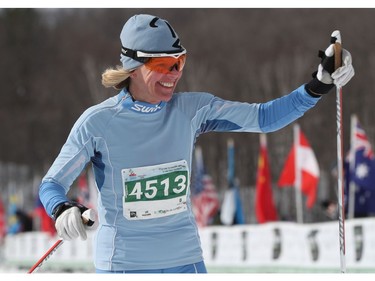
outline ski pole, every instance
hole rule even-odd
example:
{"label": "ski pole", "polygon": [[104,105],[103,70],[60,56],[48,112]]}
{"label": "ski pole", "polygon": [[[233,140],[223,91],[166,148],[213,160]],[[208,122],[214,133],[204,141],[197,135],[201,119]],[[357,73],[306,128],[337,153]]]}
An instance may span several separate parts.
{"label": "ski pole", "polygon": [[[45,254],[31,267],[28,272],[30,274],[38,271],[40,268],[56,251],[64,242],[64,240],[60,239],[58,240],[57,240],[53,246],[49,248]],[[89,226],[93,226],[95,219],[95,214],[93,210],[89,209],[84,212],[83,211],[82,217],[83,223]]]}
{"label": "ski pole", "polygon": [[[339,236],[340,258],[340,268],[342,273],[346,273],[345,250],[345,207],[343,203],[344,199],[343,176],[343,138],[342,105],[342,87],[336,87],[336,112],[337,134],[337,152],[338,174],[338,196],[339,218]],[[342,43],[340,31],[337,30],[332,33],[331,37],[332,39],[336,38],[334,45],[335,66],[335,70],[341,66],[342,62],[342,57],[341,59],[342,51]]]}
{"label": "ski pole", "polygon": [[56,241],[56,242],[41,258],[29,269],[28,273],[30,274],[34,272],[37,272],[44,262],[48,260],[54,253],[63,243],[64,241],[61,239],[60,239]]}

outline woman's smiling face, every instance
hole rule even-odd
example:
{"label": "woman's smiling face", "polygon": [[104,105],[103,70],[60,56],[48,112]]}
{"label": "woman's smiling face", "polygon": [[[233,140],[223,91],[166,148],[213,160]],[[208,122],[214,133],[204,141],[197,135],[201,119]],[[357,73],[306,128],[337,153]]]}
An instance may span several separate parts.
{"label": "woman's smiling face", "polygon": [[155,71],[152,71],[143,65],[135,70],[134,70],[130,77],[131,78],[129,87],[129,91],[132,95],[135,100],[136,100],[153,104],[157,104],[162,101],[167,102],[172,98],[173,94],[178,82],[182,75],[182,71],[180,71],[173,69],[168,73],[166,74]]}

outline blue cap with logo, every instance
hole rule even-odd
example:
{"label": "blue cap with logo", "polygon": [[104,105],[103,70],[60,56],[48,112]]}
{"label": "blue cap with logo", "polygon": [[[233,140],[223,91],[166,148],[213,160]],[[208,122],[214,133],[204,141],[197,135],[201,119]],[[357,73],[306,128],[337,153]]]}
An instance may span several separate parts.
{"label": "blue cap with logo", "polygon": [[149,57],[158,56],[155,54],[163,54],[170,55],[186,52],[186,51],[180,43],[179,37],[172,27],[167,21],[156,16],[144,14],[132,16],[125,24],[120,35],[122,45],[122,49],[120,61],[122,62],[123,68],[129,71],[133,70],[145,63]]}

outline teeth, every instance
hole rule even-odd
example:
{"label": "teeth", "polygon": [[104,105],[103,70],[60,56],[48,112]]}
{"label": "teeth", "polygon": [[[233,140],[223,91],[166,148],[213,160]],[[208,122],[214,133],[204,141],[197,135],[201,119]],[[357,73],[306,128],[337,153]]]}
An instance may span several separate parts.
{"label": "teeth", "polygon": [[174,83],[172,82],[159,82],[162,86],[167,87],[173,87],[174,85]]}

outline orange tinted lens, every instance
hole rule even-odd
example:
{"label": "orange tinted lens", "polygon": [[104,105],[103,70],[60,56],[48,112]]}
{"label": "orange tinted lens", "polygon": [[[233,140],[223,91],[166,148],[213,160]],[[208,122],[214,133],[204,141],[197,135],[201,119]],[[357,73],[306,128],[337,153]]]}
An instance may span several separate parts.
{"label": "orange tinted lens", "polygon": [[170,72],[175,68],[179,71],[183,71],[182,70],[185,64],[186,59],[186,55],[182,55],[178,58],[170,57],[150,58],[145,64],[146,68],[151,69],[149,70],[155,71],[166,74]]}

